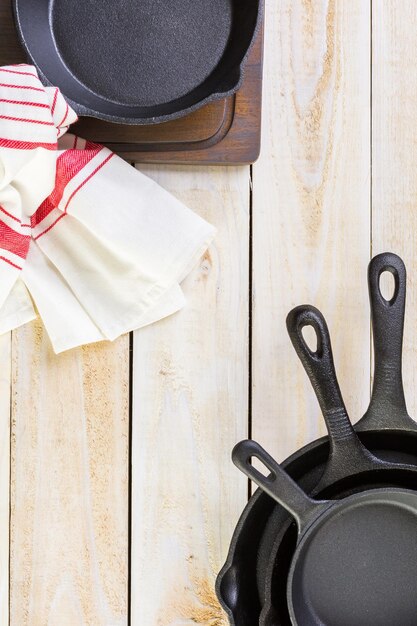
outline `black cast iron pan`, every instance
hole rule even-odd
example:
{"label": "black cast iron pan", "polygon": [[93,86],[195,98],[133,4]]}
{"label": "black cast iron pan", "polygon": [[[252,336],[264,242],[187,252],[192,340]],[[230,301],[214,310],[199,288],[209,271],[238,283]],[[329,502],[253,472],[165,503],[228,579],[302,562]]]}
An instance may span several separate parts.
{"label": "black cast iron pan", "polygon": [[[370,264],[368,272],[375,352],[375,381],[369,409],[359,424],[361,441],[379,458],[399,463],[417,464],[417,426],[407,413],[403,393],[401,373],[401,351],[403,331],[406,280],[404,264],[396,255],[387,253],[374,258]],[[287,512],[259,489],[251,498],[238,523],[231,544],[227,560],[218,577],[216,587],[219,599],[228,615],[230,623],[239,626],[253,626],[258,623],[264,598],[265,575],[274,545],[278,528],[286,523],[288,516]],[[310,494],[317,485],[324,471],[329,453],[328,438],[323,438],[309,444],[289,457],[283,464],[287,472]],[[379,277],[383,271],[390,271],[394,275],[396,287],[393,299],[389,302],[385,301],[379,290]],[[391,372],[389,376],[390,385],[378,385],[376,381],[385,379],[387,370]],[[288,558],[288,554],[282,554],[283,559]],[[367,431],[367,424],[371,424],[371,429]],[[390,330],[385,336],[385,328]]]}
{"label": "black cast iron pan", "polygon": [[[302,306],[295,308],[287,317],[287,327],[291,340],[307,372],[315,390],[328,428],[330,444],[329,458],[323,474],[310,494],[336,498],[345,497],[356,492],[384,485],[391,486],[395,485],[417,487],[417,466],[407,466],[380,460],[370,453],[360,441],[347,415],[335,373],[328,329],[324,319],[320,312],[313,307]],[[285,598],[285,592],[289,566],[289,561],[294,549],[294,534],[289,532],[290,520],[275,529],[276,535],[263,582],[265,591],[264,596],[264,604],[259,621],[262,626],[276,626],[287,623],[289,618]],[[317,337],[317,349],[313,352],[306,343],[301,330],[308,324],[314,327]]]}
{"label": "black cast iron pan", "polygon": [[[292,625],[301,626],[384,626],[391,624],[415,626],[417,618],[417,492],[403,489],[380,489],[362,492],[340,500],[317,501],[307,495],[258,443],[249,440],[238,443],[233,452],[233,459],[236,465],[295,518],[298,528],[297,546],[292,559],[287,584],[287,598]],[[254,456],[271,472],[267,477],[250,463]]]}
{"label": "black cast iron pan", "polygon": [[165,121],[182,116],[215,99],[226,97],[239,89],[242,77],[243,65],[261,19],[262,0],[83,0],[13,0],[16,23],[21,42],[45,83],[59,87],[71,106],[80,114],[127,124],[147,124]]}

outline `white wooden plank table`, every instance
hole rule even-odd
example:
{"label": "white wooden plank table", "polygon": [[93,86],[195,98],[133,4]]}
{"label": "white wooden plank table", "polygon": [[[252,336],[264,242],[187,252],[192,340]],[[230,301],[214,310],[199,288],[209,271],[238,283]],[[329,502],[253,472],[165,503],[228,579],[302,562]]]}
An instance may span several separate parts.
{"label": "white wooden plank table", "polygon": [[260,160],[251,168],[139,167],[218,227],[217,239],[184,283],[188,306],[176,315],[109,344],[86,347],[55,357],[39,321],[0,339],[0,483],[0,626],[227,626],[213,590],[215,576],[225,558],[231,533],[248,496],[247,483],[229,461],[233,443],[251,433],[280,459],[325,431],[317,403],[285,332],[285,315],[294,305],[309,302],[319,306],[329,322],[340,381],[352,419],[358,419],[367,405],[371,380],[371,345],[366,270],[371,255],[388,249],[403,256],[409,273],[404,362],[405,384],[410,414],[417,415],[417,245],[417,64],[417,8],[412,0],[402,0],[400,7],[386,0],[266,1],[263,143]]}

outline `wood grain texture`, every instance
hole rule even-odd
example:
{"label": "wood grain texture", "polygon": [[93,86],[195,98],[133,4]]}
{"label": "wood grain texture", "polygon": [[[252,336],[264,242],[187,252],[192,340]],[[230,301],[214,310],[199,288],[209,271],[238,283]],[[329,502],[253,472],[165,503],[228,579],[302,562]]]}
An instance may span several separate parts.
{"label": "wood grain texture", "polygon": [[304,303],[315,304],[325,315],[331,332],[337,369],[348,408],[355,420],[364,412],[369,394],[369,314],[367,300],[366,269],[369,258],[370,237],[370,4],[360,0],[307,2],[300,0],[277,2],[267,0],[264,84],[264,121],[261,158],[254,166],[253,190],[253,434],[280,459],[324,432],[324,424],[308,380],[286,334],[285,316],[293,306]]}
{"label": "wood grain texture", "polygon": [[9,625],[9,548],[10,484],[10,392],[11,370],[11,335],[7,334],[0,337],[0,459],[0,625],[5,626]]}
{"label": "wood grain texture", "polygon": [[417,343],[416,339],[417,317],[417,95],[417,67],[415,61],[417,45],[417,5],[411,0],[402,1],[400,11],[396,11],[392,3],[383,0],[373,3],[372,46],[373,51],[372,76],[372,164],[372,252],[376,254],[388,250],[399,254],[405,261],[408,273],[406,315],[403,370],[405,391],[410,414],[417,418]]}
{"label": "wood grain texture", "polygon": [[215,242],[183,284],[188,303],[180,313],[136,332],[134,338],[133,388],[132,565],[132,626],[226,626],[227,622],[214,595],[214,580],[225,558],[233,528],[246,500],[247,483],[230,462],[232,445],[247,435],[248,385],[249,168],[211,169],[154,168],[144,170],[219,229]]}
{"label": "wood grain texture", "polygon": [[70,351],[58,356],[54,355],[41,323],[37,321],[14,332],[12,368],[12,455],[11,498],[11,626],[125,626],[127,622],[128,493],[128,451],[129,345],[127,335],[113,344],[105,343]]}

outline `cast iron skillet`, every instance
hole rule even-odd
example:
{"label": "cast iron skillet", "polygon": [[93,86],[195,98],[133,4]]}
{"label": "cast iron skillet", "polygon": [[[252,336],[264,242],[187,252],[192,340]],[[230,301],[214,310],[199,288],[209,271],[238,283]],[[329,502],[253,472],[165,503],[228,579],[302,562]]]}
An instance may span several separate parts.
{"label": "cast iron skillet", "polygon": [[[292,624],[302,626],[359,626],[397,624],[404,626],[415,626],[417,611],[417,492],[403,489],[378,489],[355,494],[339,500],[316,500],[309,497],[258,443],[248,440],[238,443],[233,452],[233,460],[238,467],[290,513],[297,522],[298,530],[296,549],[292,559],[287,582],[287,599]],[[271,472],[267,477],[250,463],[255,456]]]}
{"label": "cast iron skillet", "polygon": [[[365,416],[355,426],[363,443],[379,458],[401,463],[417,464],[417,425],[407,414],[402,385],[401,360],[406,284],[406,273],[402,261],[395,255],[388,253],[376,257],[371,261],[368,271],[369,291],[372,315],[375,358],[374,384],[370,404]],[[248,503],[235,529],[227,560],[217,579],[216,588],[219,599],[229,618],[230,624],[238,626],[254,626],[259,620],[264,598],[265,577],[275,541],[277,529],[286,524],[288,513],[261,491],[257,490]],[[288,474],[298,482],[307,493],[311,493],[318,483],[325,469],[329,453],[328,438],[323,438],[309,444],[289,457],[283,464]],[[389,271],[394,275],[396,288],[392,301],[386,302],[379,289],[379,277],[385,271]],[[290,559],[291,555],[284,552],[281,559]]]}
{"label": "cast iron skillet", "polygon": [[13,0],[16,23],[21,42],[31,60],[37,67],[44,82],[59,87],[69,103],[78,114],[129,124],[147,124],[165,121],[185,115],[210,101],[228,96],[236,91],[241,84],[243,66],[261,19],[262,0],[177,0],[173,1],[141,0],[83,0]]}
{"label": "cast iron skillet", "polygon": [[[339,388],[333,362],[329,333],[324,318],[315,307],[301,306],[290,312],[287,319],[287,328],[294,347],[303,364],[315,390],[328,428],[330,444],[329,459],[324,472],[311,494],[337,498],[345,497],[362,490],[375,488],[383,484],[387,486],[409,486],[415,488],[417,484],[416,477],[417,465],[407,466],[383,461],[370,454],[360,441],[350,422]],[[287,531],[292,521],[288,520],[275,530],[276,535],[273,548],[270,555],[264,583],[265,593],[264,603],[259,621],[262,626],[276,626],[288,623],[289,619],[288,608],[285,597],[287,579],[289,575],[289,558],[293,553],[295,548],[293,535]],[[306,343],[302,334],[303,326],[313,325],[317,336],[317,348],[314,353]]]}

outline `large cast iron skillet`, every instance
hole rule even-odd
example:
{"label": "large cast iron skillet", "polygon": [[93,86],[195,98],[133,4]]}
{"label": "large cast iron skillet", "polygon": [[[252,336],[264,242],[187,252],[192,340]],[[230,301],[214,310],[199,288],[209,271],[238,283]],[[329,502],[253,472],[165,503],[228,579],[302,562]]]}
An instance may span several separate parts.
{"label": "large cast iron skillet", "polygon": [[[232,455],[235,464],[289,512],[296,521],[298,528],[297,542],[286,581],[288,606],[292,625],[304,626],[385,626],[390,623],[405,626],[415,626],[417,611],[417,491],[396,488],[366,490],[338,500],[320,500],[309,497],[256,441],[246,440],[236,445]],[[256,457],[271,474],[265,475],[250,463]]]}
{"label": "large cast iron skillet", "polygon": [[13,0],[17,28],[22,44],[46,83],[58,86],[77,114],[97,117],[111,121],[135,124],[150,124],[180,117],[210,101],[228,96],[240,87],[243,65],[261,19],[262,0],[177,0],[173,1],[141,0]]}
{"label": "large cast iron skillet", "polygon": [[[402,384],[401,360],[405,299],[406,275],[403,263],[396,255],[386,253],[373,258],[369,267],[368,277],[373,326],[375,361],[374,383],[370,405],[364,417],[355,426],[363,443],[379,458],[399,463],[417,464],[417,426],[407,413]],[[283,572],[290,562],[296,539],[296,532],[293,526],[287,531],[291,538],[277,538],[277,529],[288,526],[289,513],[258,489],[242,514],[233,536],[227,560],[217,579],[217,593],[232,625],[241,626],[253,626],[259,622],[266,595],[265,585],[267,576],[272,579],[272,585],[276,592],[270,607],[265,606],[262,618],[263,623],[269,626],[288,623],[288,613],[285,603],[285,580],[283,602],[279,592]],[[328,438],[322,438],[301,449],[284,462],[285,469],[303,488],[308,493],[312,493],[319,482],[326,468],[329,452]],[[373,475],[368,483],[362,475],[359,482],[355,484],[355,480],[339,484],[319,496],[336,498],[377,486],[386,487],[394,486],[413,487],[396,474],[387,481],[384,476],[379,483]],[[390,271],[395,277],[395,292],[391,301],[387,302],[380,293],[379,278],[383,271]],[[279,564],[276,582],[273,577]]]}

